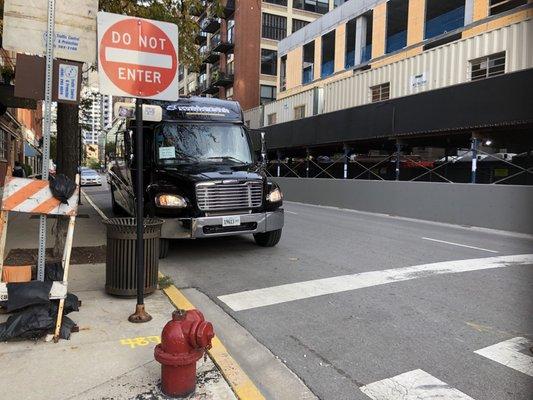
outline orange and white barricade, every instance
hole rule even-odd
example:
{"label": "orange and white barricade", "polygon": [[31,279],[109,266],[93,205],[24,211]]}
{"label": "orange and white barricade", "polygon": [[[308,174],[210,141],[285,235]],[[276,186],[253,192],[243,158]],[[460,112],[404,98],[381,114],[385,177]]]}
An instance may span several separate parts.
{"label": "orange and white barricade", "polygon": [[[75,222],[77,212],[79,191],[76,189],[74,193],[68,200],[67,204],[63,203],[52,195],[48,181],[14,177],[6,177],[0,210],[0,302],[8,299],[6,282],[1,282],[5,250],[9,212],[16,212],[43,215],[60,215],[69,217],[69,223],[62,260],[64,272],[62,281],[53,282],[50,294],[50,299],[60,299],[54,339],[58,341],[65,299],[67,294],[68,277]],[[75,184],[79,185],[79,175],[77,175]]]}

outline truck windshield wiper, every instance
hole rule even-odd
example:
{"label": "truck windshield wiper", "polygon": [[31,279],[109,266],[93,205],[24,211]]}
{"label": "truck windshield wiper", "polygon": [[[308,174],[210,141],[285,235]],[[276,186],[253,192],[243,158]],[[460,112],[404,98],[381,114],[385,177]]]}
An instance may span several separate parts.
{"label": "truck windshield wiper", "polygon": [[248,164],[247,162],[231,156],[215,156],[213,157],[208,157],[205,159],[215,159],[228,160],[244,164]]}

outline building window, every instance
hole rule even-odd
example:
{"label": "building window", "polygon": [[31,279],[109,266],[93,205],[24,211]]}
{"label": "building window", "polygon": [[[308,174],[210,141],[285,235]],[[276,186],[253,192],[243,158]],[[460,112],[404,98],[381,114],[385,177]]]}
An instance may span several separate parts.
{"label": "building window", "polygon": [[302,105],[294,107],[294,118],[295,120],[305,118],[305,105]]}
{"label": "building window", "polygon": [[232,86],[227,88],[226,87],[225,94],[227,100],[232,100],[233,98],[234,91]]}
{"label": "building window", "polygon": [[179,68],[178,72],[179,70],[179,79],[177,80],[182,81],[184,77],[184,70],[185,72],[184,65],[182,64],[180,64]]}
{"label": "building window", "polygon": [[334,8],[335,8],[345,3],[348,0],[334,0]]}
{"label": "building window", "polygon": [[276,100],[276,88],[275,86],[265,85],[261,85],[260,88],[260,102],[261,104],[265,104],[273,101]]}
{"label": "building window", "polygon": [[371,102],[376,102],[386,100],[390,98],[390,82],[374,86],[370,88],[371,92]]}
{"label": "building window", "polygon": [[490,0],[490,8],[489,15],[495,15],[507,11],[520,6],[527,4],[528,0]]}
{"label": "building window", "polygon": [[465,4],[465,0],[448,0],[444,2],[441,0],[426,0],[426,12],[425,35],[425,40],[459,28],[464,26]]}
{"label": "building window", "polygon": [[8,151],[8,135],[6,131],[0,128],[0,160],[2,161],[6,161],[8,156],[7,149]]}
{"label": "building window", "polygon": [[307,21],[297,19],[293,18],[292,21],[292,33],[293,33],[306,26],[309,22]]}
{"label": "building window", "polygon": [[470,61],[471,67],[471,80],[473,81],[488,78],[494,76],[501,75],[505,73],[505,52],[501,52],[474,60]]}
{"label": "building window", "polygon": [[303,10],[322,14],[326,14],[329,10],[329,0],[293,0],[293,8],[299,9]]}
{"label": "building window", "polygon": [[281,40],[286,37],[287,33],[287,18],[282,16],[275,15],[266,13],[263,13],[262,20],[262,37],[264,38],[276,40]]}
{"label": "building window", "polygon": [[345,68],[347,69],[351,68],[355,66],[355,53],[356,31],[356,19],[352,19],[346,23],[346,27],[345,50]]}
{"label": "building window", "polygon": [[265,49],[261,49],[261,74],[273,75],[277,75],[277,51],[273,50]]}
{"label": "building window", "polygon": [[313,41],[303,46],[303,53],[302,76],[302,85],[313,81],[314,73],[314,58],[315,42]]}
{"label": "building window", "polygon": [[263,0],[263,1],[268,3],[280,5],[285,6],[287,6],[287,0]]}
{"label": "building window", "polygon": [[286,72],[287,60],[287,56],[285,55],[280,58],[280,91],[285,91],[286,89]]}
{"label": "building window", "polygon": [[323,78],[332,75],[334,72],[335,45],[335,30],[334,30],[322,36],[321,44],[322,44],[321,72],[321,77]]}
{"label": "building window", "polygon": [[406,47],[407,43],[408,6],[408,0],[389,0],[387,3],[387,26],[386,53],[390,53]]}
{"label": "building window", "polygon": [[276,124],[277,115],[276,113],[272,113],[267,115],[267,123],[268,125],[272,125]]}

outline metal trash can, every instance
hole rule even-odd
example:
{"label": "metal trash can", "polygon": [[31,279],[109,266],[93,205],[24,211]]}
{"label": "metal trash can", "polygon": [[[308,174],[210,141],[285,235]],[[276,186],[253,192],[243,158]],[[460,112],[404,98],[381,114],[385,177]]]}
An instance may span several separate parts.
{"label": "metal trash can", "polygon": [[[110,294],[120,296],[136,296],[136,281],[137,277],[135,252],[136,238],[136,218],[128,218],[113,218],[103,221],[107,228],[106,280],[105,291]],[[163,220],[155,218],[144,218],[144,247],[145,281],[144,295],[149,294],[156,290],[158,282],[159,242]]]}

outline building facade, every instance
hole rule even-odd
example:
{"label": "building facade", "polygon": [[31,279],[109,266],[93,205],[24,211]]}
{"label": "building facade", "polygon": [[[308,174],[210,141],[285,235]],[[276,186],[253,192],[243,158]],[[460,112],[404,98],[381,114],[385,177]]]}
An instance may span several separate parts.
{"label": "building facade", "polygon": [[41,172],[41,154],[40,143],[42,135],[42,113],[41,102],[32,101],[16,98],[14,94],[14,70],[16,66],[15,53],[0,48],[0,68],[2,72],[0,79],[0,187],[2,186],[6,175],[11,173],[16,161],[29,167],[26,171],[33,174]]}
{"label": "building facade", "polygon": [[98,88],[93,86],[90,86],[83,89],[82,94],[82,98],[88,101],[88,106],[82,110],[82,115],[81,119],[82,127],[82,140],[84,145],[98,145],[98,138],[104,130],[110,127],[113,119],[112,112],[112,108],[113,100],[112,96],[100,94]]}
{"label": "building facade", "polygon": [[191,71],[183,66],[180,67],[180,95],[202,95],[237,100],[245,110],[277,99],[277,65],[278,61],[277,48],[278,42],[344,2],[336,0],[223,0],[223,16],[215,16],[209,7],[197,18],[201,31],[196,39],[201,57],[202,63],[198,71]]}
{"label": "building facade", "polygon": [[[266,130],[268,143],[275,155],[299,154],[305,159],[315,156],[366,158],[369,164],[372,157],[379,155],[379,168],[389,165],[386,160],[407,158],[411,169],[418,169],[424,173],[423,179],[439,176],[440,182],[450,179],[423,169],[442,168],[436,172],[463,168],[460,181],[467,181],[469,171],[476,172],[475,160],[482,160],[487,173],[482,182],[524,183],[532,181],[533,145],[533,100],[529,91],[520,90],[533,82],[533,5],[531,0],[451,0],[446,2],[434,0],[351,0],[278,43],[278,97],[276,101],[245,111],[245,119],[250,128]],[[366,175],[369,179],[382,177],[379,169]],[[465,166],[464,161],[472,161],[472,166]],[[458,161],[451,169],[447,163]]]}

